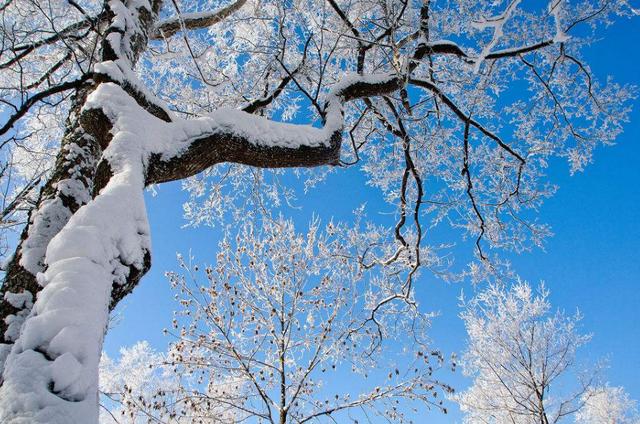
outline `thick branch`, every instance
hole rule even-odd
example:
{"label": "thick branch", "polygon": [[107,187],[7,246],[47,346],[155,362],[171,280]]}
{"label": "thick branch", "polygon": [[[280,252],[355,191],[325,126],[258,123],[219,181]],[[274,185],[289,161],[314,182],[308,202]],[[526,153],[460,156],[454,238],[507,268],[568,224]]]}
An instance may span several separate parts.
{"label": "thick branch", "polygon": [[230,5],[218,10],[214,11],[184,14],[174,17],[168,19],[158,23],[153,31],[150,35],[150,39],[161,39],[164,37],[169,37],[184,29],[191,30],[205,28],[215,24],[223,20],[241,8],[246,2],[246,0],[238,0]]}
{"label": "thick branch", "polygon": [[[339,160],[343,126],[342,106],[346,102],[366,97],[386,94],[400,89],[404,84],[404,78],[395,75],[385,74],[376,76],[348,77],[341,83],[337,84],[329,94],[326,109],[326,123],[322,129],[307,126],[276,123],[262,117],[258,117],[238,111],[225,111],[239,115],[218,125],[211,131],[194,137],[180,154],[167,158],[160,152],[151,156],[147,170],[146,184],[160,183],[190,177],[217,163],[230,162],[265,168],[304,167],[327,165],[337,165]],[[266,127],[264,133],[248,135],[242,130],[242,126]],[[274,142],[273,133],[283,134],[279,142]]]}
{"label": "thick branch", "polygon": [[199,138],[192,142],[186,153],[168,160],[162,160],[161,154],[153,154],[150,159],[146,183],[151,184],[183,179],[203,171],[213,165],[224,162],[229,162],[264,168],[303,167],[309,167],[325,165],[337,165],[339,160],[340,140],[341,134],[334,136],[329,144],[315,147],[303,146],[293,148],[274,146],[262,146],[254,144],[246,138],[239,137],[232,133],[224,133],[220,132]]}

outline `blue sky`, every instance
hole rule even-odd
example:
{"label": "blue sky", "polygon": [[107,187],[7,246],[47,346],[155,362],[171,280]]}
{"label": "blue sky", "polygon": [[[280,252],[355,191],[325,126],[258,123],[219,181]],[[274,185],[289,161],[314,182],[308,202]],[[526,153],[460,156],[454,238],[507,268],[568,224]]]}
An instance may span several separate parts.
{"label": "blue sky", "polygon": [[[567,162],[559,161],[551,163],[550,179],[561,188],[540,210],[540,219],[552,225],[555,236],[548,240],[544,251],[538,250],[518,256],[509,256],[517,272],[525,279],[533,283],[543,280],[551,291],[551,301],[555,307],[571,312],[579,308],[583,315],[582,330],[593,335],[593,341],[579,353],[579,359],[588,362],[607,356],[611,365],[604,376],[612,385],[623,385],[633,398],[640,401],[640,340],[637,335],[640,324],[640,191],[640,101],[636,100],[630,122],[615,146],[597,148],[593,163],[582,173],[570,177]],[[177,268],[174,254],[191,250],[203,263],[213,260],[219,233],[215,228],[179,228],[184,224],[181,205],[186,198],[176,183],[161,186],[157,197],[147,196],[153,240],[153,268],[140,285],[123,303],[121,323],[106,336],[105,349],[111,356],[117,356],[118,348],[145,339],[161,351],[169,341],[160,331],[169,324],[175,304],[163,272]],[[586,54],[595,74],[601,79],[611,74],[617,82],[640,84],[640,21],[636,19],[620,22],[602,32],[602,40],[590,47]],[[457,296],[462,288],[470,290],[467,284],[448,284],[436,279],[424,277],[417,285],[418,294],[426,310],[440,310],[441,316],[434,320],[431,336],[436,346],[446,352],[459,351],[464,347],[464,328],[458,317]],[[316,211],[323,219],[348,216],[355,201],[380,202],[380,195],[374,190],[364,186],[362,177],[355,172],[340,171],[323,185],[297,202],[304,210],[296,214],[307,216]],[[454,375],[444,372],[439,377],[460,389],[469,383],[458,372]],[[454,408],[451,415],[442,418],[435,411],[428,422],[451,423],[460,419]]]}

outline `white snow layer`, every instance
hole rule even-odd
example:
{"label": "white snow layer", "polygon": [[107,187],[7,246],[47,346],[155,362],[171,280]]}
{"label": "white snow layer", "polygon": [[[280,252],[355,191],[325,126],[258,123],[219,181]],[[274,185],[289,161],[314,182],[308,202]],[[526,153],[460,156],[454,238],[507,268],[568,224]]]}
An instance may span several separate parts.
{"label": "white snow layer", "polygon": [[[7,423],[87,424],[97,422],[98,367],[103,336],[106,327],[115,260],[142,267],[145,250],[149,248],[149,233],[143,196],[144,181],[143,166],[145,152],[140,141],[144,139],[140,133],[132,132],[122,125],[128,122],[126,107],[114,120],[113,139],[105,153],[109,158],[114,175],[99,196],[79,210],[49,244],[46,254],[47,270],[37,278],[44,287],[25,322],[20,335],[7,358],[3,384],[0,390],[0,422]],[[98,89],[93,97],[101,97]]]}
{"label": "white snow layer", "polygon": [[303,146],[315,147],[328,144],[332,128],[316,128],[306,125],[299,125],[276,122],[235,109],[222,108],[206,116],[191,120],[175,119],[168,123],[156,118],[145,111],[115,83],[104,83],[89,97],[85,105],[85,109],[101,109],[112,120],[117,116],[121,123],[120,127],[141,136],[137,141],[145,152],[162,154],[163,158],[167,159],[180,154],[196,139],[222,133],[233,134],[257,146],[297,148]]}

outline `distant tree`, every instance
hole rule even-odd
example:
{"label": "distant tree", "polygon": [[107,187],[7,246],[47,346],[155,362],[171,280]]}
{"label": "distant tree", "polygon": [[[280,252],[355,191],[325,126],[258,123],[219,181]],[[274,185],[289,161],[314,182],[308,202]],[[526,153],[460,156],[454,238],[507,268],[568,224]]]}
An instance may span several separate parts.
{"label": "distant tree", "polygon": [[[201,384],[199,390],[192,385],[180,388],[171,396],[185,399],[182,416],[230,423],[243,421],[271,423],[354,422],[359,414],[378,414],[389,422],[410,422],[411,414],[424,414],[430,408],[443,410],[441,394],[452,390],[431,376],[443,363],[440,353],[429,350],[424,338],[428,317],[420,313],[414,301],[397,298],[391,273],[368,279],[357,264],[347,258],[349,249],[333,224],[329,224],[323,233],[318,223],[313,223],[306,234],[297,234],[291,221],[268,221],[256,229],[252,224],[243,225],[235,236],[227,235],[220,245],[215,264],[201,268],[180,257],[182,272],[167,274],[181,306],[169,331],[177,340],[171,344],[166,360],[178,381],[185,375]],[[213,404],[229,413],[226,421],[221,414],[211,414]]]}
{"label": "distant tree", "polygon": [[622,387],[612,387],[608,386],[594,387],[584,393],[581,400],[585,404],[576,414],[576,423],[581,424],[640,424],[640,415],[637,408],[637,402],[631,399]]}
{"label": "distant tree", "polygon": [[542,285],[536,295],[526,282],[518,282],[507,289],[501,285],[494,285],[484,290],[466,304],[462,315],[469,338],[468,344],[461,361],[464,374],[474,379],[470,388],[453,396],[465,414],[465,423],[492,423],[547,424],[559,422],[579,410],[583,404],[582,397],[588,396],[594,382],[595,372],[585,375],[576,372],[575,360],[576,350],[590,340],[590,336],[580,334],[576,327],[580,319],[580,315],[567,316],[562,311],[552,312],[548,298],[549,292]]}

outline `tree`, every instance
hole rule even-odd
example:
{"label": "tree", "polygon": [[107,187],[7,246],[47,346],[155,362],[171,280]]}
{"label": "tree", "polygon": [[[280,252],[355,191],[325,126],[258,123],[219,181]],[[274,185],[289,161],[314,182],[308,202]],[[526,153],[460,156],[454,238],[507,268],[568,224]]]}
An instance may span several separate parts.
{"label": "tree", "polygon": [[640,422],[640,416],[637,410],[636,402],[632,400],[622,387],[612,387],[608,386],[596,387],[592,388],[583,395],[582,400],[584,405],[576,415],[576,422],[582,424],[602,423],[605,424],[636,424]]}
{"label": "tree", "polygon": [[576,327],[580,319],[580,315],[568,316],[559,311],[552,313],[548,297],[549,293],[542,285],[537,295],[533,293],[531,287],[526,282],[518,282],[509,288],[494,285],[480,293],[466,305],[462,315],[469,337],[469,341],[462,360],[463,373],[473,378],[472,386],[454,397],[465,414],[466,422],[499,423],[557,423],[582,408],[581,398],[590,392],[596,372],[585,375],[577,375],[577,383],[568,384],[569,388],[562,390],[561,385],[572,373],[575,379],[575,355],[578,348],[588,342],[590,336],[580,335]]}
{"label": "tree", "polygon": [[[589,162],[594,145],[613,142],[626,118],[633,90],[610,82],[599,84],[579,55],[589,31],[635,12],[625,0],[579,1],[551,0],[548,4],[526,7],[519,1],[377,1],[339,2],[332,0],[201,2],[123,1],[48,2],[8,0],[0,6],[2,16],[2,148],[9,153],[22,140],[36,135],[29,117],[53,116],[52,134],[61,133],[55,161],[6,270],[0,307],[3,369],[0,401],[1,419],[37,422],[92,422],[97,420],[96,394],[99,353],[109,310],[133,289],[150,265],[150,238],[142,192],[149,185],[190,177],[224,162],[267,168],[362,164],[364,172],[398,209],[391,257],[371,258],[366,251],[361,261],[374,266],[401,260],[415,271],[408,274],[404,296],[408,296],[416,269],[434,257],[423,241],[422,221],[451,222],[477,241],[478,258],[489,264],[483,244],[520,251],[541,242],[549,230],[534,221],[531,213],[554,189],[542,178],[549,157],[566,156],[576,171]],[[295,117],[315,122],[316,127],[281,122]],[[425,193],[424,182],[432,182],[433,190]]]}
{"label": "tree", "polygon": [[[193,263],[193,258],[179,258],[182,271],[166,273],[180,305],[169,333],[175,338],[163,363],[169,371],[170,380],[181,382],[173,388],[158,387],[150,402],[135,402],[149,416],[171,416],[179,422],[244,422],[289,423],[358,421],[355,417],[379,415],[389,422],[412,422],[407,410],[423,416],[430,408],[445,410],[439,393],[452,390],[431,376],[445,361],[440,353],[429,349],[425,338],[428,316],[419,312],[417,304],[395,299],[395,285],[389,282],[394,273],[369,278],[355,263],[347,259],[349,249],[342,232],[331,223],[323,231],[318,222],[312,223],[306,234],[297,233],[290,220],[266,220],[260,227],[246,222],[235,235],[228,233],[220,245],[215,264],[202,268]],[[351,383],[346,387],[338,375],[349,375]],[[167,399],[181,399],[179,407]],[[412,346],[401,340],[405,337],[414,341]]]}

